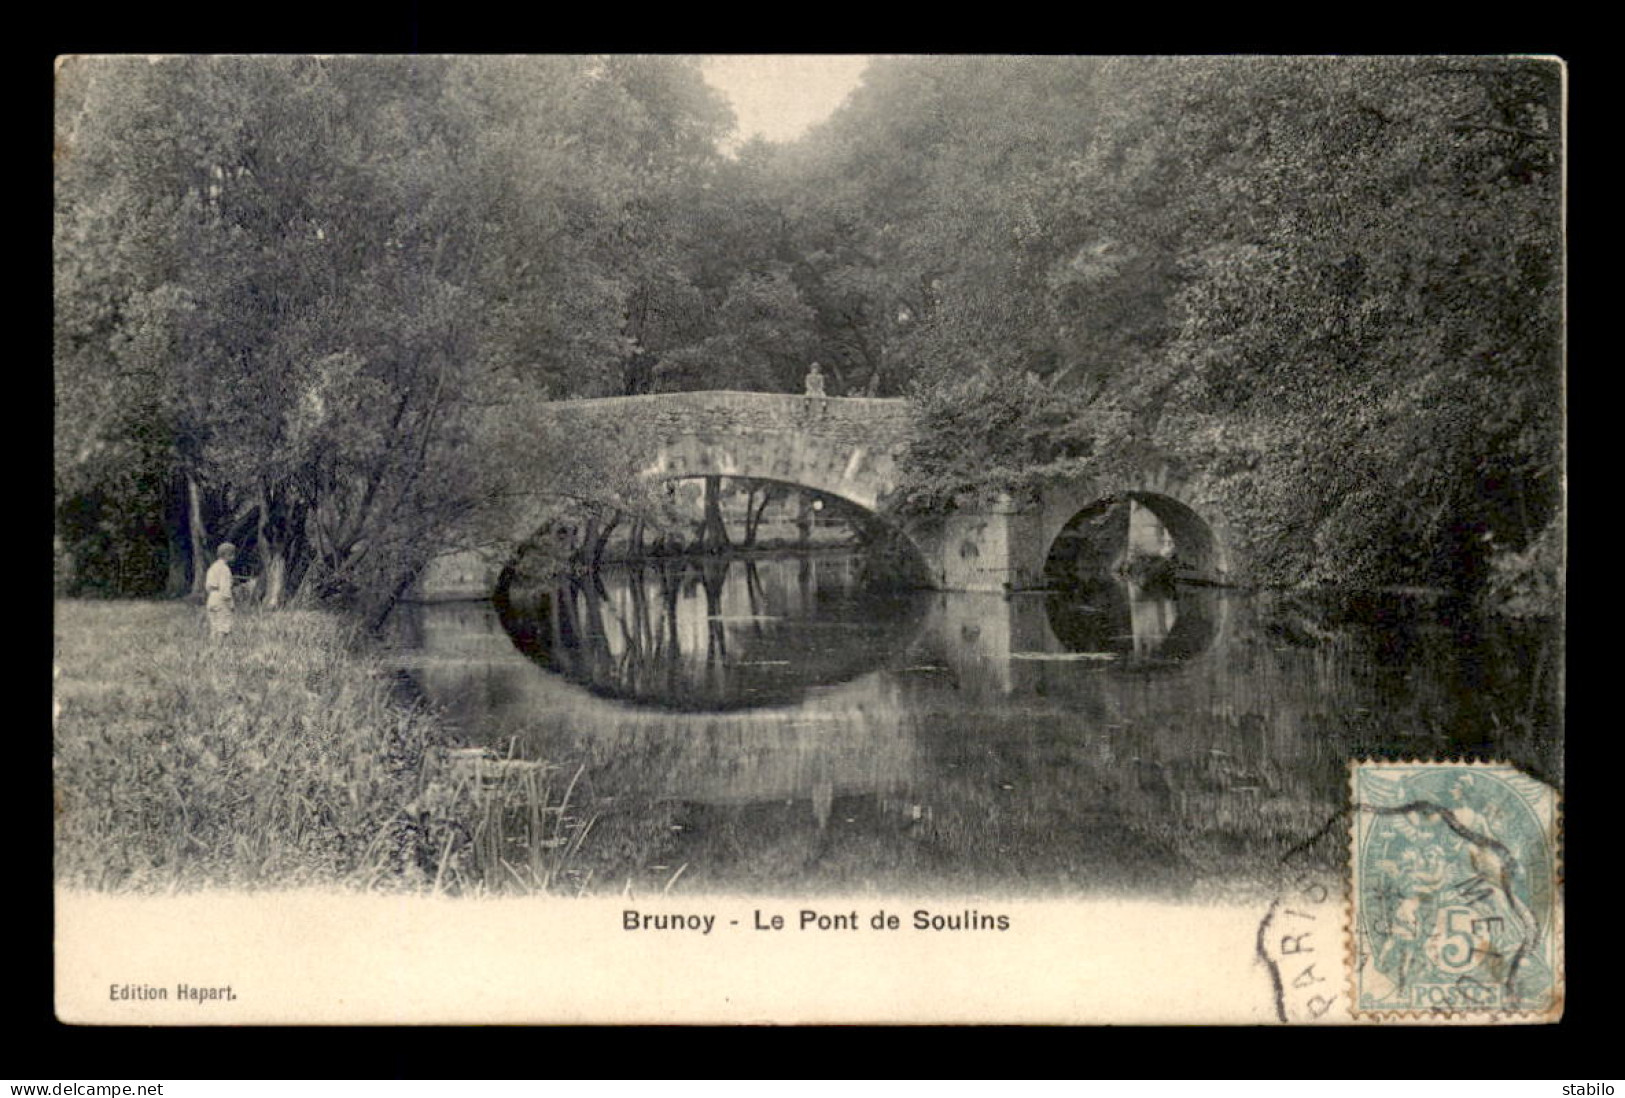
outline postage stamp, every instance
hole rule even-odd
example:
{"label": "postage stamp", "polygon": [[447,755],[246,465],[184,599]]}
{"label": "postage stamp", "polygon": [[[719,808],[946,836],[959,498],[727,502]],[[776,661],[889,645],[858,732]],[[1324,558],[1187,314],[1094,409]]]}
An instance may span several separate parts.
{"label": "postage stamp", "polygon": [[1409,1020],[1446,1015],[1476,1020],[1494,1018],[1554,1019],[1562,1013],[1562,914],[1557,795],[1552,788],[1508,765],[1458,762],[1355,762],[1351,764],[1352,822],[1350,909],[1351,1008],[1355,1016]]}

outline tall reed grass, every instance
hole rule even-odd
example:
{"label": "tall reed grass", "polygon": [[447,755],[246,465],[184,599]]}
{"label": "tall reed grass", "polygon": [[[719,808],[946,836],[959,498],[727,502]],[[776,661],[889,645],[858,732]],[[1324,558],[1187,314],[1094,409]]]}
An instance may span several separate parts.
{"label": "tall reed grass", "polygon": [[587,884],[569,870],[592,821],[571,815],[572,780],[556,766],[502,758],[451,743],[433,714],[406,694],[362,636],[336,616],[315,612],[239,613],[235,634],[219,645],[206,638],[200,609],[180,603],[62,601],[57,604],[54,752],[57,880],[62,884],[108,890],[168,891],[207,887],[253,888],[315,885],[460,893],[583,891]]}

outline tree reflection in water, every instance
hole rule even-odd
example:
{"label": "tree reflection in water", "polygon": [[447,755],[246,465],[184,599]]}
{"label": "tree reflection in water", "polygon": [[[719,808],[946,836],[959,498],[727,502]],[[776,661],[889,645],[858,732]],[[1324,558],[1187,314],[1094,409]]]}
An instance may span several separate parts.
{"label": "tree reflection in water", "polygon": [[513,592],[498,604],[502,620],[521,651],[547,668],[601,696],[674,710],[713,711],[786,704],[800,700],[809,688],[845,682],[899,659],[923,627],[929,597],[917,592],[873,591],[865,581],[862,558],[856,555],[804,554],[770,562],[722,557],[660,561],[569,578],[552,587]]}

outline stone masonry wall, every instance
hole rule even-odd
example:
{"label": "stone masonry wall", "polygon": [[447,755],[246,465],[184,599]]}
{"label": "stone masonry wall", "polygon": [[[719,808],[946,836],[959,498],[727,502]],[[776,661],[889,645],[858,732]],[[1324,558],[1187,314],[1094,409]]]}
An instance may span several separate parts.
{"label": "stone masonry wall", "polygon": [[689,392],[561,401],[549,411],[572,429],[599,429],[615,434],[657,439],[682,435],[747,434],[800,432],[833,444],[893,451],[906,443],[913,433],[913,406],[905,399],[825,397],[743,392]]}

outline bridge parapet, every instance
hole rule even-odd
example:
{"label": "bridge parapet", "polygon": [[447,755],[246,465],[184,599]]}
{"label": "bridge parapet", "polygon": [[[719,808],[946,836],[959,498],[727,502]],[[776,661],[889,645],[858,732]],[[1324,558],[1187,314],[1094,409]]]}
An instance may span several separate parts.
{"label": "bridge parapet", "polygon": [[546,414],[562,425],[600,428],[619,434],[641,434],[654,437],[672,437],[681,435],[778,434],[793,432],[838,445],[861,445],[884,449],[900,448],[913,436],[914,410],[910,400],[893,398],[813,397],[803,395],[729,391],[695,391],[559,401],[548,407]]}

